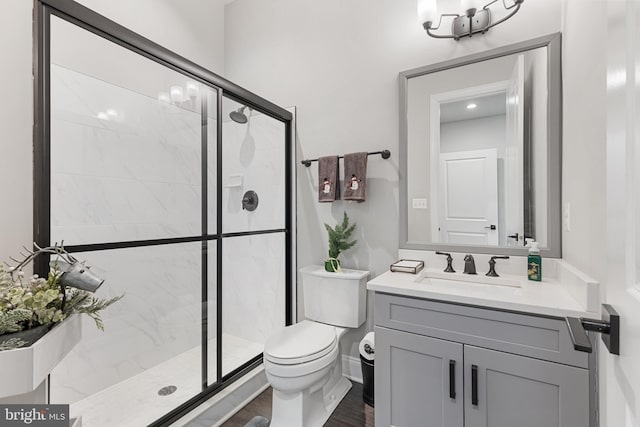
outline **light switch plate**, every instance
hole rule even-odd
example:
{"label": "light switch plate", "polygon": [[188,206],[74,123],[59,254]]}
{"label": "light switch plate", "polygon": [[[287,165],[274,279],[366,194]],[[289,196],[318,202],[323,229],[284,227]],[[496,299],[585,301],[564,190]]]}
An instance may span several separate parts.
{"label": "light switch plate", "polygon": [[412,205],[413,209],[427,209],[427,199],[414,199],[416,198],[412,199]]}

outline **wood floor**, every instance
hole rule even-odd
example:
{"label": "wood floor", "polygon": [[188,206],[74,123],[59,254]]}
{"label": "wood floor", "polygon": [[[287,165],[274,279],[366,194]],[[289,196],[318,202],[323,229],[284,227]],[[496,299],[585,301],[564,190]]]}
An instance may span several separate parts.
{"label": "wood floor", "polygon": [[[374,427],[374,409],[363,402],[362,397],[362,385],[357,383],[353,382],[353,386],[349,392],[344,398],[333,413],[325,425],[325,427]],[[271,403],[272,391],[270,387],[237,413],[230,419],[224,423],[222,427],[244,427],[246,423],[254,417],[259,415],[271,419]]]}

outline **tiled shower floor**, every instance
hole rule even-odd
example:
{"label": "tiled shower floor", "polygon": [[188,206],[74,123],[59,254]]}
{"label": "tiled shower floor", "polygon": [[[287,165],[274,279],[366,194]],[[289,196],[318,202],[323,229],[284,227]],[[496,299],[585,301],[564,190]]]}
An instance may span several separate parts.
{"label": "tiled shower floor", "polygon": [[[82,427],[120,426],[119,427],[147,425],[196,395],[201,391],[201,347],[196,347],[141,373],[92,395],[71,405],[71,417],[82,416]],[[248,341],[232,335],[222,334],[225,347],[222,363],[224,373],[234,369],[263,351],[263,345]],[[215,367],[216,344],[214,340],[209,347],[209,373],[210,383],[214,381],[216,376]],[[159,389],[171,385],[176,386],[177,390],[171,394],[163,396],[158,395]],[[171,378],[168,384],[167,378]]]}

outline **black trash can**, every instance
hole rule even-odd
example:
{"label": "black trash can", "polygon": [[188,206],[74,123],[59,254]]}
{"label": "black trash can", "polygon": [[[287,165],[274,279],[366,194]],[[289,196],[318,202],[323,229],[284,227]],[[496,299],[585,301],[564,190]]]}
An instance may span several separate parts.
{"label": "black trash can", "polygon": [[369,360],[361,355],[360,356],[362,370],[363,386],[363,398],[364,402],[374,408],[374,360]]}

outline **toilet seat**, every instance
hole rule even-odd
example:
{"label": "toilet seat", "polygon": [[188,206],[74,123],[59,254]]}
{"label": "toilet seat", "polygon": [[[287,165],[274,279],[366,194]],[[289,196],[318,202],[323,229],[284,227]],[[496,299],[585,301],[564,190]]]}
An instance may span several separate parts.
{"label": "toilet seat", "polygon": [[296,378],[300,378],[317,373],[329,366],[335,364],[339,353],[339,346],[335,346],[329,353],[310,361],[296,364],[281,364],[275,363],[266,358],[263,361],[267,377]]}
{"label": "toilet seat", "polygon": [[338,346],[335,327],[328,325],[305,320],[302,322],[286,327],[269,337],[265,345],[264,352],[264,358],[273,364],[280,365],[296,365],[306,363],[317,360],[333,352]]}

